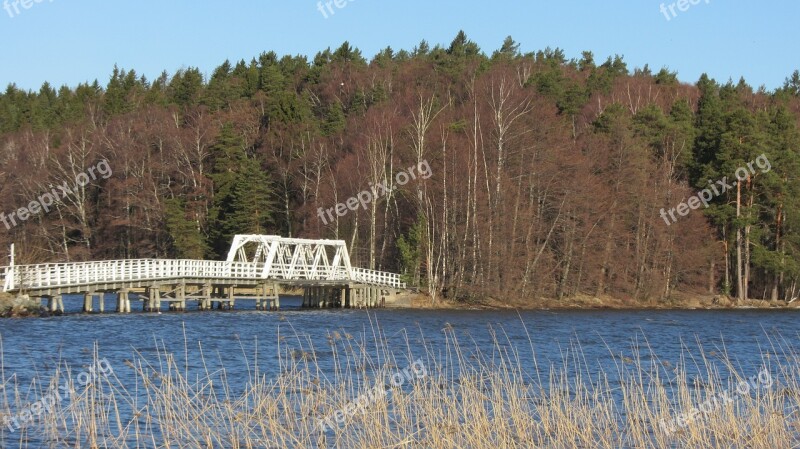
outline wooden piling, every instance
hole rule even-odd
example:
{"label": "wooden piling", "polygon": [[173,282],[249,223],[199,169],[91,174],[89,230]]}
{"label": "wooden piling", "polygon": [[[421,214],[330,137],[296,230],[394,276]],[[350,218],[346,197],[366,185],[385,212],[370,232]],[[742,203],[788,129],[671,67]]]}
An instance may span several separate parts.
{"label": "wooden piling", "polygon": [[85,313],[89,313],[93,312],[93,293],[88,293],[84,294],[84,299],[83,312]]}
{"label": "wooden piling", "polygon": [[130,308],[130,304],[129,291],[126,289],[122,289],[117,292],[118,298],[117,303],[117,307],[116,311],[119,313],[130,313],[131,309]]}
{"label": "wooden piling", "polygon": [[47,310],[52,313],[57,311],[57,304],[55,301],[54,297],[50,296],[51,297],[47,297]]}
{"label": "wooden piling", "polygon": [[186,311],[186,284],[180,284],[177,288],[176,294],[178,301],[179,311]]}

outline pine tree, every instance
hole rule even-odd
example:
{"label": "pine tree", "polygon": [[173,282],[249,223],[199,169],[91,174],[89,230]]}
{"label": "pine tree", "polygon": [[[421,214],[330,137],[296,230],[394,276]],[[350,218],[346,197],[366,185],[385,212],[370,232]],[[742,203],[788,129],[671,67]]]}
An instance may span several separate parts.
{"label": "pine tree", "polygon": [[164,201],[165,213],[166,227],[172,241],[172,256],[185,259],[202,259],[206,255],[208,250],[203,233],[202,233],[197,219],[187,216],[186,205],[185,200],[178,198],[172,198]]}
{"label": "pine tree", "polygon": [[225,124],[215,145],[211,148],[212,156],[212,171],[210,176],[214,183],[214,195],[210,212],[210,226],[208,246],[213,257],[221,257],[225,255],[234,235],[239,234],[265,233],[272,221],[273,208],[272,191],[269,178],[261,168],[257,160],[250,158],[245,149],[243,141],[231,124]]}

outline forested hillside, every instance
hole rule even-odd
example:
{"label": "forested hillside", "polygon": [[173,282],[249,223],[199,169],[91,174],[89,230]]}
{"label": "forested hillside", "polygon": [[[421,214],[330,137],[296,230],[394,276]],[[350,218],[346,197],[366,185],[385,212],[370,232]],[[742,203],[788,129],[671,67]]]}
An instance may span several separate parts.
{"label": "forested hillside", "polygon": [[[399,272],[432,293],[465,300],[485,296],[528,299],[599,295],[668,301],[676,292],[725,293],[738,297],[791,299],[797,294],[800,247],[800,134],[800,73],[789,77],[784,87],[771,92],[749,86],[744,80],[718,82],[704,76],[693,85],[681,84],[670,70],[630,69],[619,55],[597,62],[589,51],[572,60],[556,48],[524,54],[510,37],[499,50],[484,52],[461,32],[450,45],[431,47],[424,41],[411,51],[384,50],[370,60],[348,44],[318,53],[312,60],[266,52],[250,61],[225,62],[207,76],[193,67],[149,81],[130,68],[115,68],[108,82],[57,88],[45,83],[38,92],[26,92],[11,84],[0,97],[0,204],[6,217],[62,184],[76,187],[45,211],[0,226],[0,250],[5,257],[9,243],[16,242],[18,263],[114,258],[224,258],[234,233],[259,233],[347,240],[356,265]],[[737,170],[763,155],[771,169],[756,166],[734,187],[714,195],[709,204],[667,220],[662,214],[724,178],[735,181]],[[319,213],[385,181],[393,189],[370,203],[324,221]],[[394,175],[426,160],[432,175],[398,186]],[[105,160],[113,173],[76,186],[76,177]]]}

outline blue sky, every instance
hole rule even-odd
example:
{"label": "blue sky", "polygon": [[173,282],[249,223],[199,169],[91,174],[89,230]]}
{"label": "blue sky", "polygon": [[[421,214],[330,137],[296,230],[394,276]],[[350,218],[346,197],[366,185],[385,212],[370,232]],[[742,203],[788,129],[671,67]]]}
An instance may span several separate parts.
{"label": "blue sky", "polygon": [[[682,81],[694,83],[704,71],[721,82],[744,76],[751,85],[775,89],[800,65],[800,50],[796,42],[800,3],[796,0],[776,0],[764,3],[753,0],[701,0],[683,12],[675,4],[673,17],[668,8],[673,0],[557,0],[547,1],[497,0],[476,2],[448,0],[352,0],[326,18],[318,9],[317,0],[244,0],[227,2],[202,0],[140,0],[136,2],[90,0],[23,0],[32,2],[28,10],[14,3],[21,0],[0,0],[0,7],[6,2],[12,13],[0,8],[0,87],[12,82],[25,89],[37,89],[46,80],[57,86],[98,79],[104,86],[115,64],[153,78],[166,69],[170,74],[183,67],[196,66],[207,75],[226,59],[247,61],[264,51],[274,50],[279,54],[313,54],[328,47],[335,48],[347,39],[369,59],[384,47],[411,49],[423,39],[432,44],[448,45],[460,28],[488,54],[499,47],[506,35],[511,35],[526,52],[552,47],[563,48],[568,58],[578,58],[582,50],[592,50],[598,62],[613,54],[623,54],[630,70],[648,63],[654,71],[665,65],[678,72]],[[659,9],[662,2],[667,9],[669,21]]]}

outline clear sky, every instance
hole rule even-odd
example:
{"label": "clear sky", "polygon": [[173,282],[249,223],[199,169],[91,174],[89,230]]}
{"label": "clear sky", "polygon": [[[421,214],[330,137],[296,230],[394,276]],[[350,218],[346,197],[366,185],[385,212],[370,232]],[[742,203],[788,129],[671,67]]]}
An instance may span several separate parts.
{"label": "clear sky", "polygon": [[[340,0],[341,9],[332,3],[333,16],[325,6],[327,19],[319,9],[317,0],[240,0],[236,1],[182,0],[0,0],[0,88],[12,82],[25,89],[38,89],[45,80],[57,87],[97,79],[105,86],[115,64],[153,79],[166,69],[170,74],[183,67],[195,66],[207,75],[226,59],[247,61],[264,51],[313,56],[317,51],[340,46],[346,39],[369,59],[384,47],[410,50],[423,39],[447,47],[460,28],[488,54],[499,47],[506,36],[511,35],[525,52],[552,47],[564,48],[567,58],[578,58],[583,50],[592,50],[600,63],[613,54],[622,54],[630,69],[648,64],[655,71],[665,66],[678,72],[682,81],[694,83],[704,71],[721,82],[743,76],[752,86],[778,87],[800,64],[800,52],[797,41],[800,0],[691,0],[686,11],[680,11],[676,1],[648,0],[488,0],[479,2],[460,0]],[[663,2],[666,13],[659,11]],[[675,16],[668,9],[672,3]]]}

